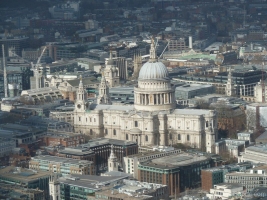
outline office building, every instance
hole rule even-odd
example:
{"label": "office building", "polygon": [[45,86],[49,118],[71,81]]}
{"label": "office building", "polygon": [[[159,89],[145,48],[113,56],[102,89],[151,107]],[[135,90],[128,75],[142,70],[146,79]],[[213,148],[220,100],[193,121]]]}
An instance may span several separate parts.
{"label": "office building", "polygon": [[85,136],[80,134],[76,134],[69,132],[70,133],[66,132],[48,132],[46,135],[41,138],[42,139],[42,143],[46,146],[52,146],[61,145],[65,147],[75,147],[80,145],[81,144],[85,143]]}
{"label": "office building", "polygon": [[226,200],[234,198],[242,197],[244,192],[243,186],[239,184],[229,184],[224,183],[220,184],[216,184],[213,189],[210,189],[209,194],[205,195],[211,200],[219,199]]}
{"label": "office building", "polygon": [[168,200],[169,198],[169,194],[167,185],[158,184],[152,183],[141,182],[133,180],[130,180],[124,179],[122,183],[117,185],[116,187],[112,187],[104,188],[100,191],[96,191],[94,198],[90,198],[90,196],[88,200],[99,199],[116,199],[125,200],[129,199],[134,200],[162,200],[160,199]]}
{"label": "office building", "polygon": [[35,127],[28,126],[16,124],[4,124],[0,126],[0,135],[1,137],[13,139],[15,142],[17,148],[19,144],[26,143],[39,139],[46,134],[46,129],[39,128]]}
{"label": "office building", "polygon": [[74,148],[68,148],[59,152],[60,156],[66,155],[63,157],[75,157],[75,159],[86,158],[86,160],[92,160],[94,155],[95,156],[94,161],[97,171],[101,171],[105,169],[107,169],[108,163],[108,159],[111,153],[111,146],[113,146],[115,156],[117,157],[118,161],[120,167],[123,168],[123,157],[130,155],[137,154],[138,152],[138,147],[137,143],[129,141],[126,141],[114,139],[100,138],[96,138],[98,139],[93,139],[88,141],[88,142],[89,143],[83,144]]}
{"label": "office building", "polygon": [[123,164],[124,172],[129,173],[127,174],[132,174],[134,178],[138,179],[138,165],[141,163],[151,160],[151,159],[163,157],[173,155],[177,155],[181,153],[181,150],[170,150],[172,151],[163,152],[155,151],[141,152],[137,154],[130,155],[123,158]]}
{"label": "office building", "polygon": [[263,144],[259,145],[246,147],[244,153],[243,151],[239,157],[238,156],[238,161],[239,163],[244,162],[248,162],[246,161],[252,162],[256,164],[258,163],[262,163],[267,164],[267,145]]}
{"label": "office building", "polygon": [[14,138],[12,138],[12,136],[5,135],[1,134],[1,130],[0,133],[0,142],[1,140],[0,147],[0,158],[7,156],[9,156],[12,152],[12,151],[16,146],[16,142]]}
{"label": "office building", "polygon": [[267,187],[267,165],[263,165],[251,169],[246,172],[236,172],[230,173],[225,175],[225,183],[234,183],[242,185],[246,190],[246,192],[250,192],[254,189],[258,187]]}
{"label": "office building", "polygon": [[188,105],[189,103],[189,99],[193,98],[197,96],[200,96],[214,93],[215,91],[215,87],[211,85],[192,84],[184,84],[186,85],[179,86],[175,88],[175,94],[176,100],[179,105]]}
{"label": "office building", "polygon": [[216,184],[224,183],[225,181],[225,174],[233,172],[243,172],[253,167],[252,163],[250,162],[246,162],[242,163],[228,165],[225,165],[217,167],[212,168],[204,169],[201,170],[201,182],[202,190],[206,191],[210,191],[214,186]]}
{"label": "office building", "polygon": [[[14,48],[14,53],[20,56],[21,56],[22,50],[28,47],[29,42],[29,38],[28,37],[20,36],[12,36],[8,35],[10,36],[1,36],[0,39],[0,44],[1,48],[3,43],[5,46],[5,54],[7,57],[8,53],[8,49],[10,48]],[[2,55],[2,47],[0,50],[0,55]]]}
{"label": "office building", "polygon": [[[17,94],[20,93],[24,85],[22,84],[26,81],[23,76],[23,72],[20,70],[7,70],[7,82],[8,84],[12,84],[16,85],[17,90],[18,88]],[[4,74],[3,70],[0,69],[0,99],[1,99],[5,97],[4,80]],[[11,95],[12,97],[12,91],[9,91],[8,89],[8,96]]]}
{"label": "office building", "polygon": [[201,177],[201,169],[205,168],[209,168],[213,166],[213,162],[211,157],[200,155],[194,154],[180,153],[182,154],[166,156],[161,158],[155,158],[149,161],[141,162],[138,166],[138,180],[144,182],[163,184],[168,186],[170,195],[174,195],[186,190],[188,188],[200,187]]}
{"label": "office building", "polygon": [[44,117],[41,117],[44,115],[40,114],[42,115],[39,114],[39,116],[31,116],[23,120],[21,120],[20,124],[26,125],[29,126],[34,126],[42,129],[46,129],[47,131],[56,132],[61,132],[59,131],[66,132],[72,132],[73,130],[73,128],[71,124],[66,122],[60,121],[59,121],[56,119],[52,119]]}
{"label": "office building", "polygon": [[188,46],[186,44],[185,38],[173,38],[169,41],[168,50],[171,51],[180,51],[188,49]]}
{"label": "office building", "polygon": [[58,173],[63,175],[74,174],[89,175],[93,175],[96,173],[94,163],[91,161],[82,160],[78,160],[70,158],[66,158],[55,156],[43,155],[38,156],[32,157],[31,161],[29,163],[29,168],[35,170],[50,171],[48,172]]}
{"label": "office building", "polygon": [[114,186],[119,184],[123,179],[128,178],[128,176],[118,176],[112,177],[104,176],[84,175],[80,175],[74,174],[76,175],[70,175],[53,180],[50,183],[50,187],[54,192],[56,187],[60,190],[60,194],[57,195],[50,192],[51,197],[52,196],[58,196],[60,200],[65,200],[71,198],[75,198],[76,200],[80,200],[95,199],[95,194],[97,191],[101,191],[103,187],[108,186]]}
{"label": "office building", "polygon": [[88,148],[81,146],[77,146],[79,147],[66,147],[63,149],[58,150],[57,156],[66,158],[70,158],[74,159],[83,160],[93,161],[96,165],[96,157],[95,152]]}
{"label": "office building", "polygon": [[50,172],[39,171],[17,167],[9,166],[1,169],[0,170],[0,180],[1,182],[6,184],[7,186],[10,185],[10,187],[14,186],[18,186],[23,187],[26,191],[27,187],[29,189],[36,189],[43,190],[45,194],[46,199],[48,199],[49,191],[48,185],[49,183],[49,178]]}

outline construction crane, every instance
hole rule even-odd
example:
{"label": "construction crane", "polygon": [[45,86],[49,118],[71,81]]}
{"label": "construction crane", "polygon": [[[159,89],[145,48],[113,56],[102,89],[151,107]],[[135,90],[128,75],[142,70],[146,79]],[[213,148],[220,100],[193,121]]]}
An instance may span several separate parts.
{"label": "construction crane", "polygon": [[159,57],[160,60],[161,57],[164,53],[169,45],[170,41],[169,40],[166,46],[163,51]]}
{"label": "construction crane", "polygon": [[8,85],[7,76],[6,65],[5,60],[6,62],[5,53],[5,48],[3,43],[2,45],[2,49],[3,63],[4,78],[4,88],[5,98],[9,97],[8,96]]}
{"label": "construction crane", "polygon": [[45,46],[43,50],[36,63],[36,64],[31,63],[32,67],[32,72],[33,70],[35,75],[36,81],[36,89],[39,89],[39,72],[40,62],[42,57],[44,53],[47,48],[47,46]]}

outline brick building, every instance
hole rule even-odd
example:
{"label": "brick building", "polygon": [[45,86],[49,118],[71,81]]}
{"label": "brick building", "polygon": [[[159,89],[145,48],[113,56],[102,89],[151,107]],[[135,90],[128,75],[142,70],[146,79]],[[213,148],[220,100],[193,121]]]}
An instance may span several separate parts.
{"label": "brick building", "polygon": [[48,134],[42,137],[42,141],[43,145],[48,146],[52,146],[61,145],[67,147],[74,147],[79,146],[79,145],[84,143],[85,142],[85,138],[84,135],[79,134],[67,133],[46,133]]}
{"label": "brick building", "polygon": [[174,195],[178,194],[183,191],[184,191],[188,188],[195,188],[200,186],[201,182],[201,178],[200,173],[201,169],[205,168],[209,168],[214,165],[214,161],[212,156],[206,155],[206,156],[194,154],[180,153],[182,154],[166,156],[162,158],[158,158],[156,157],[150,161],[142,163],[138,165],[138,180],[144,182],[163,184],[169,186],[169,195]]}
{"label": "brick building", "polygon": [[228,165],[212,168],[206,169],[202,169],[201,172],[201,182],[202,190],[210,192],[209,191],[217,184],[224,183],[225,181],[225,176],[227,173],[234,172],[240,172],[245,171],[250,168],[252,168],[252,164],[249,162],[242,162],[244,163],[239,163],[235,165]]}

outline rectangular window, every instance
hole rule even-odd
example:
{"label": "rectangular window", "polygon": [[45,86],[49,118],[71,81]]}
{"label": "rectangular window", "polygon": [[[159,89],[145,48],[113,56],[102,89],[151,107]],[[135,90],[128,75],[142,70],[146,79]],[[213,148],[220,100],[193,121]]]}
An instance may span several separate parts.
{"label": "rectangular window", "polygon": [[134,123],[136,128],[137,126],[138,128],[138,121],[136,121]]}

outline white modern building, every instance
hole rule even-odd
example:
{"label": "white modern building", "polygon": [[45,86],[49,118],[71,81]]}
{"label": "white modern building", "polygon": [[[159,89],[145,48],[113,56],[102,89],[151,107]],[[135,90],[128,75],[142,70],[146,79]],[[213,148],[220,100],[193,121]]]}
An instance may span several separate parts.
{"label": "white modern building", "polygon": [[214,200],[218,199],[227,200],[232,198],[235,199],[232,197],[241,197],[243,194],[243,186],[238,184],[227,184],[224,183],[215,185],[213,189],[210,189],[210,193],[206,195],[210,200]]}
{"label": "white modern building", "polygon": [[238,184],[242,185],[246,190],[247,193],[251,192],[254,188],[261,187],[267,187],[267,165],[262,165],[264,166],[261,166],[253,168],[246,172],[237,172],[229,173],[225,175],[225,183]]}
{"label": "white modern building", "polygon": [[178,150],[174,150],[165,152],[152,151],[154,152],[146,152],[132,155],[124,157],[123,160],[123,164],[124,172],[129,173],[127,174],[132,174],[134,178],[138,179],[138,166],[140,163],[141,162],[145,162],[152,159],[159,158],[172,155],[177,155],[181,153],[181,151],[180,149],[176,149]]}
{"label": "white modern building", "polygon": [[113,73],[114,65],[111,58],[108,62],[99,89],[98,103],[87,104],[86,98],[86,93],[84,89],[83,83],[81,80],[77,93],[77,98],[73,115],[75,131],[80,133],[89,134],[92,138],[103,137],[137,142],[140,146],[149,145],[160,145],[164,146],[177,143],[184,143],[196,148],[205,148],[207,152],[213,152],[213,148],[217,135],[217,113],[213,110],[176,109],[175,93],[175,87],[171,82],[166,66],[156,58],[155,45],[152,41],[150,52],[150,58],[148,62],[143,65],[139,73],[138,82],[134,89],[134,105],[113,105],[110,101],[108,90],[109,86],[115,84],[116,79],[110,80],[110,76],[105,73]]}
{"label": "white modern building", "polygon": [[267,164],[267,145],[259,145],[255,146],[252,146],[245,148],[245,151],[241,153],[241,154],[238,158],[238,162],[244,162],[249,161],[255,163],[262,163]]}

